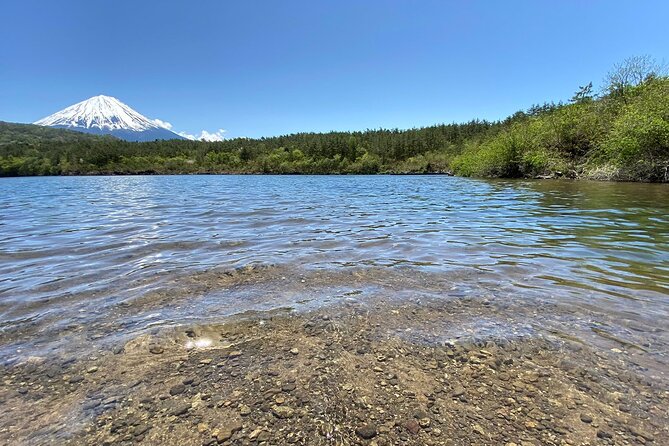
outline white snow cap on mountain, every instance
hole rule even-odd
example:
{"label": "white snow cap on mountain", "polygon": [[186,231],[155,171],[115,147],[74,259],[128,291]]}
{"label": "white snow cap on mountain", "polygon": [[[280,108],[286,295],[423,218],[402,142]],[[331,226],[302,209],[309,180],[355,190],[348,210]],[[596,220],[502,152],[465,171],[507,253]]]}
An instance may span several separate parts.
{"label": "white snow cap on mountain", "polygon": [[166,128],[145,117],[117,99],[109,96],[99,95],[73,105],[45,118],[35,122],[36,125],[49,126],[96,128],[102,130],[122,130],[142,131],[160,128]]}
{"label": "white snow cap on mountain", "polygon": [[188,134],[184,132],[173,132],[171,123],[158,119],[149,119],[134,110],[114,97],[99,95],[68,107],[54,114],[35,122],[36,125],[64,128],[88,133],[103,134],[110,134],[129,141],[151,141],[157,139],[187,139],[209,141],[223,141],[225,130],[220,129],[211,133],[205,130],[198,136]]}

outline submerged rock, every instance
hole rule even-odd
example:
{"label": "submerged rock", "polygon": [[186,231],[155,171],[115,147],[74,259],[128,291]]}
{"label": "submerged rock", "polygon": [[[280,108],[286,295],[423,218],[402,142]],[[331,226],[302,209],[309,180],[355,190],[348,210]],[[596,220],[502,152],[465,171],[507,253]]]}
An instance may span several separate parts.
{"label": "submerged rock", "polygon": [[178,403],[170,412],[171,414],[176,416],[180,416],[186,414],[191,408],[191,404],[189,403]]}
{"label": "submerged rock", "polygon": [[294,414],[294,410],[291,408],[287,406],[281,405],[273,405],[271,408],[272,412],[276,417],[281,419],[292,418]]}
{"label": "submerged rock", "polygon": [[364,439],[370,439],[374,438],[377,434],[377,429],[376,425],[372,424],[367,424],[357,428],[355,432],[360,437]]}
{"label": "submerged rock", "polygon": [[186,388],[184,384],[178,384],[172,387],[171,387],[169,391],[170,395],[174,396],[182,394],[185,390]]}
{"label": "submerged rock", "polygon": [[585,423],[589,424],[593,422],[593,418],[590,415],[582,413],[580,416],[580,420]]}
{"label": "submerged rock", "polygon": [[155,354],[160,354],[164,353],[164,349],[162,346],[156,345],[151,345],[149,348],[150,353]]}

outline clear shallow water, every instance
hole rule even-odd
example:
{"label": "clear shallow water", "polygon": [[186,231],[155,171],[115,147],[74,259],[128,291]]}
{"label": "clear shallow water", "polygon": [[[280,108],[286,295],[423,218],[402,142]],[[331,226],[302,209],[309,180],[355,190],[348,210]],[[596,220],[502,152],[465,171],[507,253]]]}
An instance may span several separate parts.
{"label": "clear shallow water", "polygon": [[[0,179],[0,347],[6,356],[34,346],[53,347],[58,339],[75,333],[89,342],[183,321],[302,303],[325,304],[339,295],[364,300],[369,295],[393,292],[398,300],[417,296],[446,297],[479,294],[526,301],[528,305],[564,303],[574,312],[586,311],[609,316],[610,332],[624,332],[627,326],[645,327],[656,333],[665,331],[669,307],[669,187],[661,185],[543,181],[489,181],[433,176],[135,176],[131,177],[68,177]],[[248,265],[276,265],[284,282],[250,281],[234,290],[216,289],[207,272],[232,270]],[[364,271],[353,281],[347,271]],[[188,286],[204,284],[191,296]]]}

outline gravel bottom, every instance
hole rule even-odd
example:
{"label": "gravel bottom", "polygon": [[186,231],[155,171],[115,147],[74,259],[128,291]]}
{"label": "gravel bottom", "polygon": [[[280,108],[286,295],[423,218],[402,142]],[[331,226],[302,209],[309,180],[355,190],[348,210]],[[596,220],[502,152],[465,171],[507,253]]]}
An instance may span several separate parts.
{"label": "gravel bottom", "polygon": [[177,327],[143,335],[111,351],[75,358],[35,358],[1,366],[0,401],[0,444],[145,445],[474,445],[606,445],[669,444],[669,388],[665,374],[651,373],[631,360],[625,348],[602,349],[577,340],[539,335],[471,337],[437,341],[418,335],[412,327],[450,325],[448,302],[440,306],[410,305],[369,308],[345,306],[300,313],[278,311],[241,317],[216,325]]}

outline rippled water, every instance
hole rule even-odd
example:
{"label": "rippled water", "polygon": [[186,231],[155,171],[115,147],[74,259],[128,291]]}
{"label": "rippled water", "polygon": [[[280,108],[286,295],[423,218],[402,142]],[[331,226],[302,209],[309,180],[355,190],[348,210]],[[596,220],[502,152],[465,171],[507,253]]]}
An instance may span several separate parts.
{"label": "rippled water", "polygon": [[[89,342],[186,320],[227,315],[254,309],[268,309],[307,302],[319,306],[338,296],[364,300],[366,295],[393,293],[398,300],[426,294],[436,298],[475,293],[527,300],[528,304],[564,303],[573,311],[594,311],[663,333],[669,313],[669,187],[661,185],[547,181],[487,181],[435,176],[122,176],[1,179],[0,184],[0,344],[6,356],[33,347],[52,348],[72,333]],[[250,265],[272,265],[282,280],[257,280],[250,273],[243,287],[215,287],[221,273]],[[346,272],[356,271],[355,280]]]}

